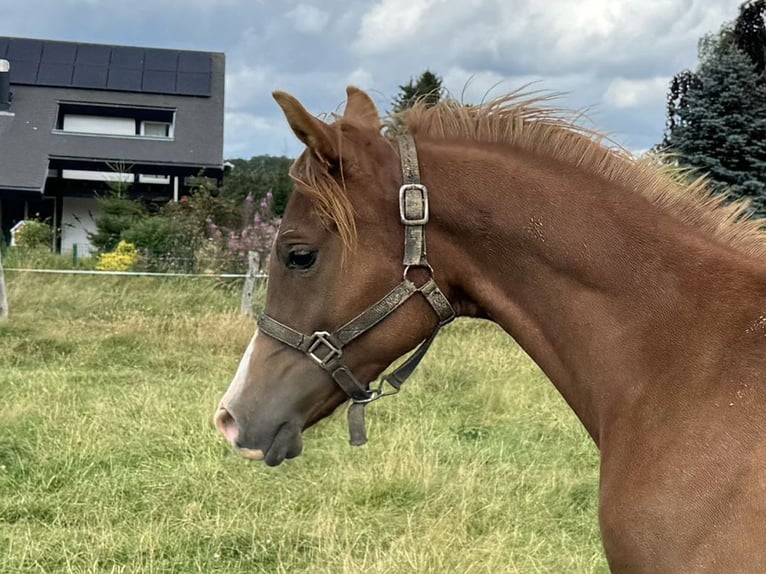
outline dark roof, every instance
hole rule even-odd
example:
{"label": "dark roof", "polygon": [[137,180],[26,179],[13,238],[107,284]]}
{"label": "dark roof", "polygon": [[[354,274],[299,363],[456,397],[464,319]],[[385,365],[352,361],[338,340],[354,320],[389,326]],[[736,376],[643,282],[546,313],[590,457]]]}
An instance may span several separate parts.
{"label": "dark roof", "polygon": [[210,96],[212,79],[212,53],[203,52],[93,44],[5,37],[0,37],[0,59],[8,59],[11,64],[11,84],[57,87],[66,87],[175,95]]}

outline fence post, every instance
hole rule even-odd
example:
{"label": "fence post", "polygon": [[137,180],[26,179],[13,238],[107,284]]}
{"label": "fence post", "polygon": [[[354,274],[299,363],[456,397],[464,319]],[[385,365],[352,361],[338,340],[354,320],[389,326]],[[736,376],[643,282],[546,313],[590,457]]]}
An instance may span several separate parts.
{"label": "fence post", "polygon": [[245,315],[252,315],[252,305],[253,297],[257,282],[258,269],[259,258],[257,253],[253,251],[248,251],[248,269],[245,280],[242,294],[241,309],[241,313]]}
{"label": "fence post", "polygon": [[0,322],[4,321],[8,318],[9,310],[8,303],[6,286],[4,277],[4,273],[2,261],[2,255],[0,252]]}

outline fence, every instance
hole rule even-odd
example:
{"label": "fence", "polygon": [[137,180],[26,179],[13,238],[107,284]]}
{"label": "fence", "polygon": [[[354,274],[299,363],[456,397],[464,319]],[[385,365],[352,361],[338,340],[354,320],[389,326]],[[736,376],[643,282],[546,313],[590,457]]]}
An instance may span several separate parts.
{"label": "fence", "polygon": [[[248,272],[243,274],[235,273],[188,273],[123,271],[108,271],[73,269],[51,269],[6,267],[4,270],[14,272],[65,275],[122,276],[161,277],[196,278],[244,279],[240,310],[242,314],[248,315],[252,314],[253,296],[257,287],[269,277],[258,270],[258,255],[252,251],[248,257]],[[9,311],[7,302],[2,260],[0,258],[0,321],[7,317]]]}
{"label": "fence", "polygon": [[7,319],[9,310],[8,307],[7,292],[5,283],[3,266],[2,259],[2,255],[0,252],[0,321]]}
{"label": "fence", "polygon": [[[214,269],[217,273],[235,274],[240,273],[243,277],[249,272],[252,256],[248,253],[213,253],[207,252],[203,249],[190,249],[186,255],[180,255],[177,248],[174,253],[152,252],[145,249],[138,249],[138,268],[147,272],[187,274],[189,275],[200,274],[205,270]],[[99,255],[89,243],[72,243],[60,254],[71,261],[71,268],[81,268],[91,266]],[[264,269],[268,262],[268,253],[256,255],[258,263],[263,258],[260,268]]]}

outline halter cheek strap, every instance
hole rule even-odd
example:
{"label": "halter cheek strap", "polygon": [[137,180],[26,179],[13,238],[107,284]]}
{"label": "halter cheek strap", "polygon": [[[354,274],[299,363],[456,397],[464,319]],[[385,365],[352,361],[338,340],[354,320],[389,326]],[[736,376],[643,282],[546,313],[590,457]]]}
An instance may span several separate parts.
{"label": "halter cheek strap", "polygon": [[[397,393],[425,356],[441,327],[455,319],[454,309],[432,277],[418,287],[407,278],[410,267],[424,268],[432,275],[432,270],[426,259],[425,226],[429,218],[428,190],[420,182],[416,149],[412,136],[404,135],[398,139],[404,182],[399,191],[400,221],[405,225],[404,266],[404,279],[386,295],[364,311],[333,332],[319,331],[306,335],[278,321],[265,313],[260,316],[258,323],[260,332],[284,344],[305,354],[321,368],[325,370],[352,401],[348,411],[348,419],[351,445],[358,446],[367,442],[364,417],[364,409],[367,404],[383,396]],[[430,336],[395,370],[382,378],[378,385],[370,388],[361,382],[342,361],[343,349],[352,341],[373,328],[416,294],[423,296],[436,315],[437,323]],[[383,388],[385,382],[394,390],[386,392]]]}

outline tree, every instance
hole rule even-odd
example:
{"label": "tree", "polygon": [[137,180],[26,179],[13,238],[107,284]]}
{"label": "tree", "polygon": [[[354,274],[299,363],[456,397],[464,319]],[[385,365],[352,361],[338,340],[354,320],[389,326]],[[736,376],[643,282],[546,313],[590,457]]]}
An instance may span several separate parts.
{"label": "tree", "polygon": [[740,8],[740,12],[733,29],[733,39],[736,45],[746,54],[755,65],[755,72],[760,75],[759,85],[764,85],[764,71],[766,67],[766,26],[764,20],[764,14],[766,14],[766,0],[756,0],[749,2],[745,2]]}
{"label": "tree", "polygon": [[423,101],[426,106],[432,106],[439,102],[443,94],[442,79],[429,70],[425,70],[416,81],[411,78],[407,84],[399,86],[401,92],[393,99],[393,112],[399,112],[410,107],[417,101]]}
{"label": "tree", "polygon": [[259,203],[270,192],[272,196],[271,204],[275,215],[279,217],[283,214],[294,184],[288,174],[293,160],[286,157],[278,157],[264,155],[253,157],[249,160],[239,159],[230,160],[234,168],[224,176],[224,181],[221,194],[240,206],[249,196]]}
{"label": "tree", "polygon": [[95,232],[89,233],[89,241],[101,252],[106,252],[114,250],[121,239],[124,232],[140,220],[148,217],[148,212],[140,201],[133,200],[118,191],[112,191],[107,194],[96,198],[96,202],[99,208],[99,213],[94,219],[96,227]]}
{"label": "tree", "polygon": [[[765,48],[763,18],[766,0],[743,3],[737,21],[724,25],[719,33],[705,36],[699,44],[699,65],[696,71],[683,71],[672,79],[668,99],[668,119],[663,145],[681,166],[695,168],[708,175],[714,184],[736,197],[750,199],[753,210],[757,215],[766,216],[766,92],[762,63]],[[761,55],[761,63],[753,59]]]}

